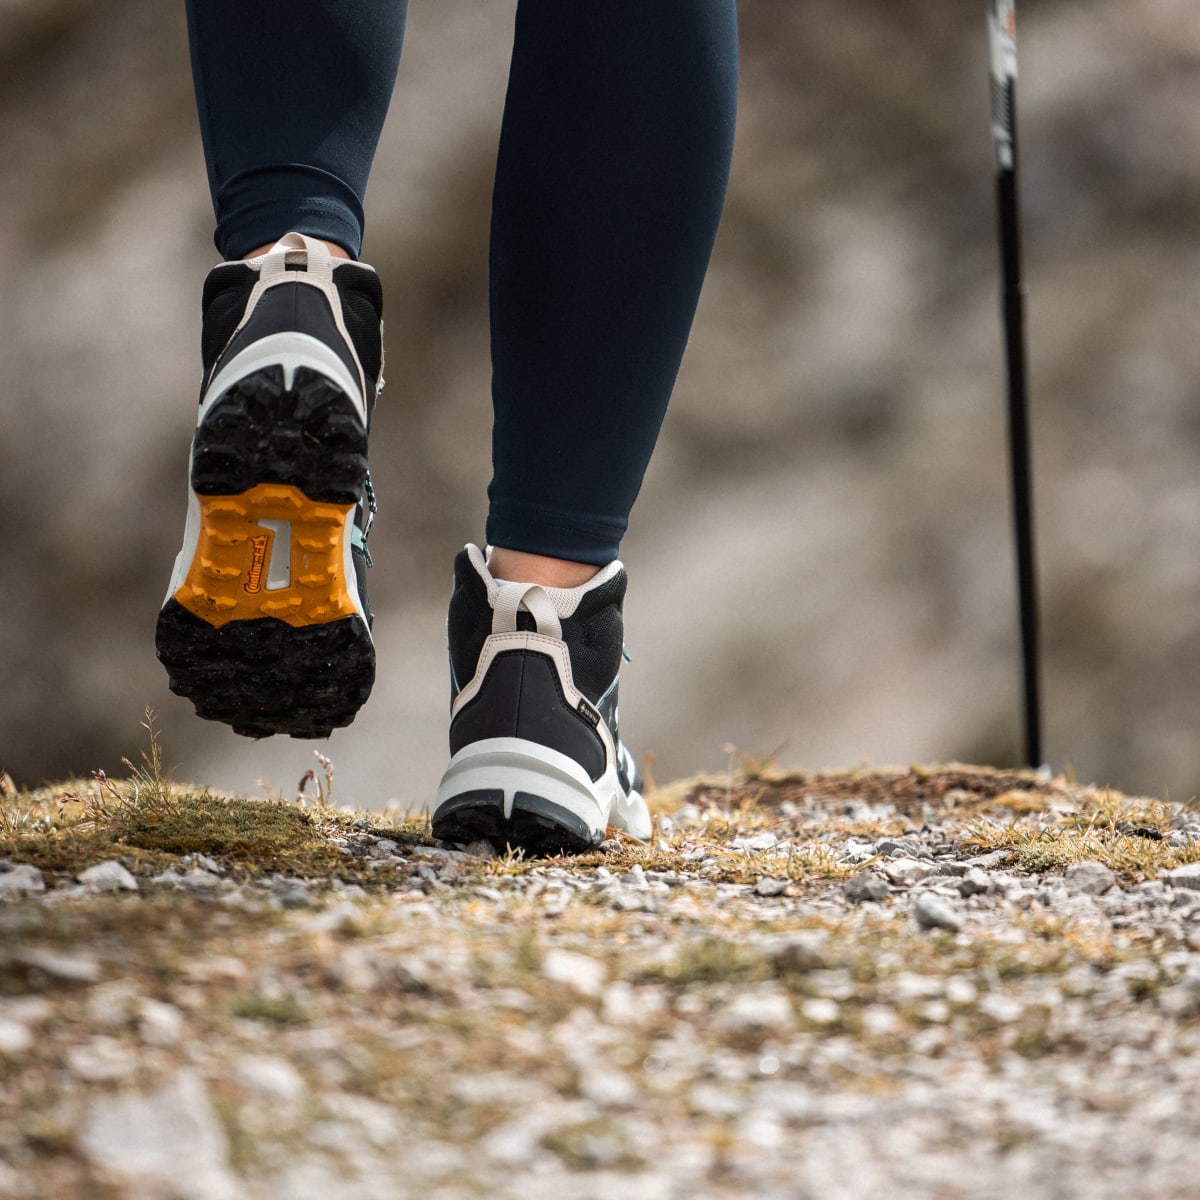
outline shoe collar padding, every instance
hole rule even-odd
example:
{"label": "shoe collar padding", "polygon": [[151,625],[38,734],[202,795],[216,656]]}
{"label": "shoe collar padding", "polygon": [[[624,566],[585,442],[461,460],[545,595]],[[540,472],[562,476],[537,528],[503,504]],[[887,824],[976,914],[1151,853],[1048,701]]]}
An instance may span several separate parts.
{"label": "shoe collar padding", "polygon": [[486,587],[488,603],[493,612],[492,633],[516,632],[518,611],[524,610],[532,615],[538,632],[558,639],[562,637],[560,621],[574,615],[585,595],[610,581],[624,569],[620,560],[615,560],[599,570],[592,579],[575,588],[562,588],[525,582],[516,582],[496,579],[490,574],[484,551],[471,543],[465,547],[472,565]]}

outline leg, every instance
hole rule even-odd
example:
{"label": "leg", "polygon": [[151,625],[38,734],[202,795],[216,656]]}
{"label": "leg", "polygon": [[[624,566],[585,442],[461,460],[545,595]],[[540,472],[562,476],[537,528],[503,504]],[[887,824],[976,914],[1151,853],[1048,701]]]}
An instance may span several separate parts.
{"label": "leg", "polygon": [[495,428],[488,536],[495,548],[488,563],[474,546],[459,554],[449,624],[453,688],[450,760],[433,813],[434,834],[452,841],[507,841],[534,850],[582,850],[598,844],[610,824],[639,838],[650,836],[650,821],[633,764],[617,733],[617,676],[622,657],[622,604],[627,580],[616,555],[680,365],[722,208],[731,151],[736,85],[735,0],[520,0],[493,207],[491,279]]}
{"label": "leg", "polygon": [[401,51],[408,0],[306,0],[302,5],[279,0],[187,0],[187,15],[197,106],[217,224],[215,241],[224,259],[241,258],[294,230],[339,245],[354,258],[360,253],[363,224],[363,202],[368,176],[391,96]]}
{"label": "leg", "polygon": [[616,557],[682,358],[722,209],[731,152],[736,91],[736,32],[734,0],[521,0],[495,186],[491,259],[494,431],[494,465],[487,537],[494,546],[601,566]]}

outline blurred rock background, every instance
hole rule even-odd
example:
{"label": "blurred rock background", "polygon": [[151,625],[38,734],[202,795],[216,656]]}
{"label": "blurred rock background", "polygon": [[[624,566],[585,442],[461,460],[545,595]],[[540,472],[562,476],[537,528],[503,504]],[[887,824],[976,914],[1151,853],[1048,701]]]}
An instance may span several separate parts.
{"label": "blurred rock background", "polygon": [[[991,172],[984,0],[743,0],[742,113],[728,210],[675,400],[623,553],[632,577],[622,723],[660,781],[724,766],[732,752],[813,768],[954,759],[1006,765],[1020,759],[1019,684]],[[211,214],[192,103],[182,5],[155,0],[0,0],[0,763],[24,786],[137,757],[143,707],[157,709],[167,758],[183,777],[254,794],[260,781],[290,794],[318,748],[334,759],[336,801],[423,808],[444,763],[444,606],[453,551],[482,534],[489,430],[485,263],[489,194],[514,5],[511,0],[412,0],[405,60],[371,186],[366,251],[387,286],[388,386],[373,437],[373,470],[384,507],[372,541],[381,678],[357,724],[324,743],[242,741],[170,695],[152,650],[153,623],[182,529],[186,460],[197,385],[199,284],[212,261]],[[1200,9],[1190,0],[1024,0],[1020,7],[1020,132],[1045,653],[1046,750],[1053,767],[1126,790],[1187,800],[1200,780]]]}

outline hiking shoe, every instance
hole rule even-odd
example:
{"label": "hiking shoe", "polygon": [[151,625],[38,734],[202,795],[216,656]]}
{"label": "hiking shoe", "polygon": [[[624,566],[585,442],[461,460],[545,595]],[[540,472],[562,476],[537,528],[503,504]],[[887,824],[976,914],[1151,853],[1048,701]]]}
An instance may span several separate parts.
{"label": "hiking shoe", "polygon": [[452,689],[449,765],[440,783],[432,816],[433,836],[463,845],[477,840],[523,848],[533,854],[587,851],[602,842],[609,824],[643,841],[651,837],[651,823],[633,761],[618,739],[617,687],[623,637],[622,604],[628,580],[622,564],[616,560],[579,588],[565,589],[494,580],[479,547],[469,545],[457,555],[448,626]]}
{"label": "hiking shoe", "polygon": [[258,259],[222,264],[210,272],[203,289],[203,381],[191,456],[189,501],[184,540],[157,623],[156,646],[174,692],[191,700],[199,716],[220,721],[249,736],[323,737],[351,721],[372,688],[375,659],[363,571],[370,561],[365,543],[375,507],[366,460],[369,419],[382,383],[381,287],[372,267],[333,258],[322,243],[293,232]]}

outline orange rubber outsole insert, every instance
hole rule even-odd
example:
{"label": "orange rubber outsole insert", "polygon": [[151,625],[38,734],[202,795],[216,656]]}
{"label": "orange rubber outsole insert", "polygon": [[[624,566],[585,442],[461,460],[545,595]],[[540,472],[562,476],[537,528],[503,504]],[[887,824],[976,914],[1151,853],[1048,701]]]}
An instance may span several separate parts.
{"label": "orange rubber outsole insert", "polygon": [[[347,518],[355,505],[313,501],[291,485],[263,483],[235,496],[196,495],[201,511],[198,543],[186,577],[173,596],[181,606],[216,628],[233,621],[274,618],[296,627],[323,624],[358,614],[346,577],[343,539],[347,534]],[[285,565],[286,582],[272,581],[272,563],[279,558]],[[288,554],[275,546],[276,537],[289,535]]]}

